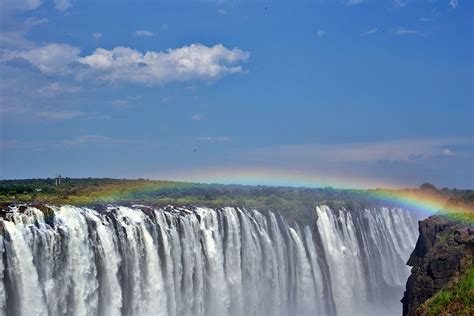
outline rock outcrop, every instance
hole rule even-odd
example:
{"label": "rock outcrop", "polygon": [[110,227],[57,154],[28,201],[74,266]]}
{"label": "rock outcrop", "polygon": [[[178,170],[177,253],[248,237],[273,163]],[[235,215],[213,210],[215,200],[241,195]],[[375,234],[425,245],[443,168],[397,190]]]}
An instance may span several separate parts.
{"label": "rock outcrop", "polygon": [[425,220],[419,222],[419,237],[416,246],[406,265],[412,266],[411,274],[407,281],[406,290],[402,299],[403,307],[403,315],[413,316],[417,314],[418,307],[440,290],[451,282],[454,278],[468,269],[474,263],[474,227],[439,216],[432,216]]}

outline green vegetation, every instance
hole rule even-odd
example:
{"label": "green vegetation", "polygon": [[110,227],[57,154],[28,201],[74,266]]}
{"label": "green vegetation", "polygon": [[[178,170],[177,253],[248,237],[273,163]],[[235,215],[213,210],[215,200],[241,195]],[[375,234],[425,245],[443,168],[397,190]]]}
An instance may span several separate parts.
{"label": "green vegetation", "polygon": [[191,205],[216,207],[229,206],[235,206],[277,211],[284,215],[287,219],[299,222],[307,222],[313,218],[315,206],[323,203],[338,207],[354,208],[369,204],[370,199],[360,194],[360,191],[346,190],[337,190],[330,188],[320,189],[281,187],[205,184],[149,180],[145,179],[130,180],[122,179],[96,179],[92,178],[82,179],[63,178],[61,184],[57,187],[54,179],[4,180],[0,182],[0,202],[30,202],[60,204],[85,205],[105,203],[140,203],[154,205]]}
{"label": "green vegetation", "polygon": [[441,315],[452,315],[467,316],[474,315],[474,266],[471,266],[464,274],[459,277],[457,282],[455,282],[446,288],[442,290],[420,307],[419,314],[428,316]]}
{"label": "green vegetation", "polygon": [[[375,190],[350,190],[327,188],[306,188],[233,185],[205,184],[140,179],[132,180],[127,179],[93,178],[84,178],[80,179],[68,178],[61,179],[61,185],[57,186],[55,179],[0,180],[0,202],[25,202],[59,204],[86,205],[108,203],[128,203],[156,205],[190,205],[216,207],[233,206],[278,211],[289,220],[293,220],[297,222],[307,222],[314,218],[314,209],[316,205],[325,204],[335,208],[354,209],[388,203],[375,197],[381,192],[397,194],[401,191]],[[458,203],[459,197],[474,199],[474,190],[441,190],[439,194],[443,196],[445,200],[453,199],[453,203]],[[421,191],[416,189],[401,190],[410,193]],[[422,190],[433,187],[424,185]]]}

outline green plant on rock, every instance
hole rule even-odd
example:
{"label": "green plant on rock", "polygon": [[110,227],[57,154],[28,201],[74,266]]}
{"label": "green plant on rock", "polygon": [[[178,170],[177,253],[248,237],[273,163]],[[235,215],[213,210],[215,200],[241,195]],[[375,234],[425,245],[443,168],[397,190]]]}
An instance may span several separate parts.
{"label": "green plant on rock", "polygon": [[474,266],[471,266],[465,273],[460,276],[457,282],[455,282],[446,288],[442,290],[420,307],[417,314],[426,316],[445,315],[450,315],[469,316],[474,315]]}

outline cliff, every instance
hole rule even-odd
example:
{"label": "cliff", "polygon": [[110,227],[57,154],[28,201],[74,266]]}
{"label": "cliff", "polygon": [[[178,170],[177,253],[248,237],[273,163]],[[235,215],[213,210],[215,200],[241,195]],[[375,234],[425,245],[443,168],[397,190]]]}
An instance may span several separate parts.
{"label": "cliff", "polygon": [[[447,293],[456,287],[456,283],[470,275],[474,262],[474,227],[439,216],[433,216],[419,222],[419,236],[416,246],[407,263],[412,269],[406,285],[406,290],[402,299],[403,307],[403,314],[408,316],[433,314],[429,305],[433,301],[432,297]],[[455,302],[453,296],[443,295],[449,298],[444,300],[443,310],[445,315],[454,314],[464,314],[459,312],[460,308],[464,310],[472,308],[463,303]],[[468,284],[467,293],[472,294],[472,284]]]}

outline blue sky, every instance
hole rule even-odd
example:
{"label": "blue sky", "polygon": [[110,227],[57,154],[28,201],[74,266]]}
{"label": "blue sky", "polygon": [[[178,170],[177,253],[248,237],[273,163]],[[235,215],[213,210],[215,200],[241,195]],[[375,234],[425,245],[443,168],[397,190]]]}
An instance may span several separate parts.
{"label": "blue sky", "polygon": [[473,2],[459,0],[335,1],[134,1],[4,0],[1,4],[0,59],[0,106],[1,124],[0,147],[0,178],[51,177],[58,173],[73,177],[102,177],[207,180],[209,173],[235,174],[235,170],[264,170],[277,173],[304,173],[317,179],[348,178],[404,186],[415,186],[427,180],[441,187],[474,188],[473,111]]}

